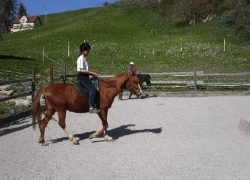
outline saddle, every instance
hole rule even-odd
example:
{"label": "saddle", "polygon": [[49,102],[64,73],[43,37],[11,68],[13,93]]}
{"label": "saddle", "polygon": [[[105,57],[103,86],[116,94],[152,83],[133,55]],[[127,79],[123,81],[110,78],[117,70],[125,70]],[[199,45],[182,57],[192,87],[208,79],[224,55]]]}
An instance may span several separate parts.
{"label": "saddle", "polygon": [[[74,87],[80,92],[81,96],[89,96],[89,93],[87,89],[78,82],[74,84]],[[99,88],[98,83],[99,85],[98,80],[94,79],[91,79],[92,83],[93,83],[97,90],[97,96],[99,96]]]}
{"label": "saddle", "polygon": [[88,90],[84,87],[78,82],[74,84],[74,86],[77,90],[78,91],[80,92],[81,96],[89,96]]}

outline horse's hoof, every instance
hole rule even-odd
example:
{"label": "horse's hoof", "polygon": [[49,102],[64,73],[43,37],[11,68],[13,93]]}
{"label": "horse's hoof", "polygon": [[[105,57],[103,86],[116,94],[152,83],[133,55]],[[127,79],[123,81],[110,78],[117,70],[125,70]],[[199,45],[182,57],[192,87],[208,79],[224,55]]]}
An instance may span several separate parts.
{"label": "horse's hoof", "polygon": [[49,146],[49,143],[42,143],[42,146]]}
{"label": "horse's hoof", "polygon": [[107,135],[105,135],[104,138],[105,140],[111,142],[115,140],[111,137]]}
{"label": "horse's hoof", "polygon": [[79,143],[80,142],[76,141],[72,143],[75,145],[79,145]]}
{"label": "horse's hoof", "polygon": [[43,144],[45,143],[45,140],[42,139],[38,141],[38,143]]}
{"label": "horse's hoof", "polygon": [[95,132],[93,135],[92,133],[89,137],[89,139],[92,139],[96,137]]}

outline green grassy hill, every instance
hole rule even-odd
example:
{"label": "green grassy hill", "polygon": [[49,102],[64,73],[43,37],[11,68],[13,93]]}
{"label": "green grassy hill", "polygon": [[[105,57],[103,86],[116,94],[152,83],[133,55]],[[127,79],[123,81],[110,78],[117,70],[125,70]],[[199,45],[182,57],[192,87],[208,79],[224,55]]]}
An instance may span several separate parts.
{"label": "green grassy hill", "polygon": [[[118,4],[115,4],[100,8],[87,9],[57,14],[47,16],[46,23],[42,28],[10,34],[3,34],[4,41],[0,42],[0,72],[8,70],[15,72],[23,72],[30,73],[32,68],[35,67],[39,73],[46,72],[51,65],[59,72],[65,65],[71,73],[75,73],[76,63],[76,59],[79,54],[78,46],[85,40],[89,42],[92,46],[91,54],[89,58],[91,69],[102,74],[116,74],[126,70],[129,62],[134,60],[139,71],[144,72],[168,72],[200,70],[207,72],[239,72],[250,71],[250,55],[249,46],[245,45],[244,41],[226,33],[223,27],[218,19],[205,23],[187,27],[178,27],[149,10],[141,7],[122,6]],[[42,50],[44,46],[45,50],[45,60],[43,65]],[[70,55],[68,58],[67,49],[68,41],[70,45]],[[226,40],[226,50],[224,51],[223,43],[224,37]]]}

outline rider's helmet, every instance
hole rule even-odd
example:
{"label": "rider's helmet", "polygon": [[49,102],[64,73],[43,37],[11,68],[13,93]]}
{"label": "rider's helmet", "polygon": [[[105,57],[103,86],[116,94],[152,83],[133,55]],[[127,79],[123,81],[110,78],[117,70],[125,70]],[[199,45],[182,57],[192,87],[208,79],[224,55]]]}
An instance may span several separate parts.
{"label": "rider's helmet", "polygon": [[81,44],[79,48],[80,49],[80,53],[81,52],[85,50],[90,50],[91,49],[91,45],[90,47],[89,43],[85,42]]}

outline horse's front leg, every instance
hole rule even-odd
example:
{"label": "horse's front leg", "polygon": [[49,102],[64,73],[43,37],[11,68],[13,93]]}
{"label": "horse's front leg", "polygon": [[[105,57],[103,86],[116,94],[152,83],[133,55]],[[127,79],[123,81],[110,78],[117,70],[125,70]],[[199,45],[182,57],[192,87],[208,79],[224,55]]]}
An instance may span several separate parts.
{"label": "horse's front leg", "polygon": [[103,137],[106,139],[104,140],[111,141],[114,139],[108,135],[107,136],[107,131],[108,125],[107,120],[108,110],[104,109],[106,110],[101,109],[100,113],[98,114],[102,122],[103,127],[101,127],[103,128],[90,135],[89,139],[90,137],[90,139],[98,137]]}
{"label": "horse's front leg", "polygon": [[67,130],[66,127],[65,118],[66,120],[66,110],[60,110],[62,111],[58,111],[59,123],[59,124],[64,131],[68,136],[70,141],[73,141],[74,146],[75,145],[79,145],[79,142],[75,139],[74,135]]}

